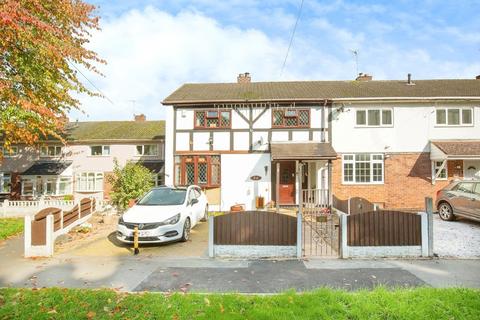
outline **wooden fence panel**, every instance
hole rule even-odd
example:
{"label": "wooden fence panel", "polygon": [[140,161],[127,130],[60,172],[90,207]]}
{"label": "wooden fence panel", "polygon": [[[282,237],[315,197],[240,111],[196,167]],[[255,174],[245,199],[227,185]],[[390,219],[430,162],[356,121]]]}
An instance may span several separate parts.
{"label": "wooden fence panel", "polygon": [[347,216],[347,244],[350,246],[416,246],[421,245],[421,216],[408,212],[380,210],[382,211],[373,211]]}
{"label": "wooden fence panel", "polygon": [[297,233],[297,217],[272,212],[254,211],[247,211],[243,212],[233,212],[220,216],[214,217],[214,245],[274,245],[291,246],[296,245]]}
{"label": "wooden fence panel", "polygon": [[54,216],[54,230],[58,230],[60,227],[61,213],[61,209],[57,208],[46,208],[39,211],[34,217],[31,223],[32,235],[31,245],[46,245],[46,217],[51,214]]}

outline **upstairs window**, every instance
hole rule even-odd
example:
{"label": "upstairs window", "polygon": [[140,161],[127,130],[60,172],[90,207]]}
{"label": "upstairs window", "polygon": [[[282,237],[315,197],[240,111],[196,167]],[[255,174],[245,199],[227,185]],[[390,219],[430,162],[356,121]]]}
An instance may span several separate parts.
{"label": "upstairs window", "polygon": [[101,145],[97,146],[92,146],[90,147],[92,156],[106,156],[110,155],[110,146],[104,146]]}
{"label": "upstairs window", "polygon": [[13,157],[18,155],[18,147],[16,146],[11,146],[10,148],[0,147],[0,154],[4,156],[2,157]]}
{"label": "upstairs window", "polygon": [[154,156],[158,155],[158,145],[148,144],[150,145],[137,145],[136,148],[136,155],[139,156]]}
{"label": "upstairs window", "polygon": [[62,147],[60,146],[42,146],[40,149],[40,156],[43,157],[57,157],[61,155],[62,153]]}
{"label": "upstairs window", "polygon": [[228,110],[197,110],[195,112],[194,127],[198,129],[219,128],[231,128],[231,112]]}
{"label": "upstairs window", "polygon": [[440,126],[467,126],[473,124],[473,108],[436,108],[436,124]]}
{"label": "upstairs window", "polygon": [[393,125],[393,109],[361,109],[356,111],[356,126],[363,127],[389,127]]}
{"label": "upstairs window", "polygon": [[175,185],[191,185],[193,184],[205,187],[216,187],[220,186],[220,156],[215,155],[211,156],[204,155],[206,156],[177,156],[175,159]]}
{"label": "upstairs window", "polygon": [[310,128],[310,109],[288,109],[284,110],[278,109],[280,110],[273,110],[272,115],[272,128]]}
{"label": "upstairs window", "polygon": [[103,191],[103,181],[104,177],[103,173],[99,172],[83,172],[81,173],[77,173],[76,178],[76,191],[83,192],[96,192]]}

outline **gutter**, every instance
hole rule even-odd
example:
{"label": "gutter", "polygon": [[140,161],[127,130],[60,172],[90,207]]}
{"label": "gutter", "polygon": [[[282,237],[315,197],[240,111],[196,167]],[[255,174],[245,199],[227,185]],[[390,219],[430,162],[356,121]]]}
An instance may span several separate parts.
{"label": "gutter", "polygon": [[198,100],[162,101],[162,105],[195,105],[202,104],[225,103],[233,104],[236,103],[253,103],[257,102],[261,103],[272,102],[270,103],[279,102],[295,102],[318,103],[324,103],[325,101],[329,101],[333,103],[337,102],[362,101],[368,102],[369,101],[389,101],[387,102],[398,101],[412,102],[419,101],[425,102],[432,101],[480,101],[480,96],[448,96],[446,97],[368,97],[346,98],[331,98],[327,99],[311,98],[304,98],[294,99],[290,98],[286,99],[242,99],[220,100]]}

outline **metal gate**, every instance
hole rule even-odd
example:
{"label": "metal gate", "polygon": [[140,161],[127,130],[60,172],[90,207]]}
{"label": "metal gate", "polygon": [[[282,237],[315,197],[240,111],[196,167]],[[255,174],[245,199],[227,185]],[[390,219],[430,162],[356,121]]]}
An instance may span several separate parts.
{"label": "metal gate", "polygon": [[331,212],[328,202],[328,190],[320,189],[302,190],[303,198],[302,205],[302,247],[304,256],[330,257],[335,258],[339,257],[340,247],[339,237],[340,231],[340,223],[338,215]]}

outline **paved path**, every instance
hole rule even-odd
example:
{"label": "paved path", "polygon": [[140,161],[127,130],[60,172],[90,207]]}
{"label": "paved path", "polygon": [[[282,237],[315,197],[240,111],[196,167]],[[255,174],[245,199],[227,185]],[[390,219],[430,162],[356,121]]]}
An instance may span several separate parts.
{"label": "paved path", "polygon": [[155,291],[170,291],[272,293],[292,289],[302,291],[325,286],[350,290],[362,288],[370,288],[380,285],[395,287],[427,286],[440,287],[462,286],[480,288],[480,260],[451,260],[445,259],[423,260],[339,260],[273,261],[217,260],[202,257],[165,257],[152,255],[145,252],[137,256],[70,256],[59,254],[53,258],[37,259],[23,259],[19,253],[22,245],[22,238],[16,238],[0,245],[0,286],[27,287],[38,287],[97,288],[102,287],[128,291],[150,290]]}

